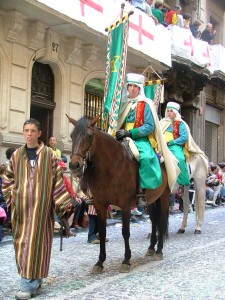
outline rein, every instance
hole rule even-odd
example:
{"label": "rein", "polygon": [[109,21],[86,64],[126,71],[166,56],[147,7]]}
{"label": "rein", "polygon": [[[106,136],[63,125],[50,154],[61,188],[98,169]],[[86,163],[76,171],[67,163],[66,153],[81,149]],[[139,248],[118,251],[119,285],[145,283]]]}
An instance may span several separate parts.
{"label": "rein", "polygon": [[76,153],[75,151],[75,153],[71,153],[70,158],[71,158],[75,155],[79,156],[80,157],[84,160],[82,172],[84,173],[84,171],[87,167],[87,160],[91,161],[90,155],[90,151],[91,152],[94,139],[95,133],[95,128],[91,127],[92,126],[87,126],[87,129],[91,129],[93,132],[93,138],[88,148],[85,153],[85,154]]}

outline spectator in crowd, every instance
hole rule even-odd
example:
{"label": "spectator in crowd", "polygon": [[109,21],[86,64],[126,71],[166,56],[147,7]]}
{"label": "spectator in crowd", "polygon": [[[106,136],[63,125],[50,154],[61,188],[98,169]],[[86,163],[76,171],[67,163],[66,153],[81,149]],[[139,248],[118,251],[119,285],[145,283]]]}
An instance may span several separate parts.
{"label": "spectator in crowd", "polygon": [[195,209],[195,183],[193,178],[191,178],[190,181],[189,195],[189,199],[192,206],[193,212]]}
{"label": "spectator in crowd", "polygon": [[[11,224],[11,207],[10,205],[7,209],[7,221],[5,225],[4,223],[5,230],[7,227],[7,229],[10,233],[11,234],[12,227]],[[10,160],[13,153],[14,153],[16,149],[15,147],[11,147],[7,149],[5,155],[6,153],[6,168],[8,165]]]}
{"label": "spectator in crowd", "polygon": [[174,7],[175,8],[171,10],[167,13],[165,21],[167,25],[177,25],[183,27],[181,20],[178,18],[178,14],[179,15],[181,11],[181,7],[179,5],[175,5]]}
{"label": "spectator in crowd", "polygon": [[100,242],[100,241],[97,237],[98,227],[98,223],[97,214],[94,205],[89,205],[88,208],[89,227],[88,230],[88,238],[87,242],[93,244],[99,244]]}
{"label": "spectator in crowd", "polygon": [[[60,161],[59,164],[60,168],[61,168],[63,173],[63,177],[64,183],[67,189],[67,190],[71,197],[75,202],[75,206],[76,208],[74,214],[73,213],[68,221],[70,227],[75,227],[82,223],[81,220],[82,219],[84,214],[86,214],[86,203],[84,199],[79,198],[75,190],[67,177],[64,173],[67,169],[66,164],[62,161]],[[71,230],[69,233],[70,236],[75,236],[75,235]]]}
{"label": "spectator in crowd", "polygon": [[152,10],[152,6],[153,0],[146,0],[146,11],[145,11],[147,15],[153,19],[156,25],[158,24],[158,20],[153,14]]}
{"label": "spectator in crowd", "polygon": [[131,215],[140,216],[142,215],[142,212],[137,209],[139,208],[135,207],[131,209]]}
{"label": "spectator in crowd", "polygon": [[175,194],[173,193],[172,192],[169,196],[169,210],[171,213],[174,209],[175,201]]}
{"label": "spectator in crowd", "polygon": [[10,159],[12,155],[16,149],[17,148],[11,147],[7,149],[5,155],[6,153],[6,164],[8,165]]}
{"label": "spectator in crowd", "polygon": [[220,193],[221,201],[223,204],[225,201],[225,162],[221,162],[219,165],[220,169],[221,179],[221,189]]}
{"label": "spectator in crowd", "polygon": [[166,22],[167,12],[168,14],[168,9],[163,7],[162,9],[163,19],[162,25],[165,27],[169,26],[168,25]]}
{"label": "spectator in crowd", "polygon": [[1,242],[3,234],[3,226],[5,222],[7,219],[7,208],[6,204],[2,191],[2,177],[5,171],[6,167],[6,165],[5,164],[1,164],[0,167],[0,242]]}
{"label": "spectator in crowd", "polygon": [[183,27],[186,29],[190,29],[191,15],[189,14],[184,14],[183,17]]}
{"label": "spectator in crowd", "polygon": [[208,23],[205,29],[205,31],[204,29],[201,35],[201,40],[206,41],[204,42],[208,42],[208,44],[212,44],[212,42],[217,33],[216,30],[213,30],[213,25],[210,23]]}
{"label": "spectator in crowd", "polygon": [[[93,244],[98,244],[100,243],[98,231],[98,219],[96,211],[94,205],[92,205],[92,204],[88,206],[88,213],[89,223],[88,234],[88,238],[87,242]],[[93,195],[89,194],[89,198],[92,198],[92,196]],[[105,242],[108,242],[108,238],[107,239],[106,237]]]}
{"label": "spectator in crowd", "polygon": [[161,1],[157,1],[155,2],[155,6],[156,7],[152,8],[152,13],[155,18],[157,18],[157,20],[159,24],[163,24],[164,20],[163,13],[162,14],[163,2]]}
{"label": "spectator in crowd", "polygon": [[18,272],[21,277],[20,284],[20,289],[16,295],[16,299],[29,299],[35,296],[42,283],[42,279],[47,277],[48,275],[53,237],[54,213],[54,206],[59,218],[67,219],[73,210],[73,204],[64,184],[60,167],[58,165],[58,160],[52,149],[39,142],[39,138],[42,132],[40,123],[34,119],[27,119],[23,126],[23,134],[26,144],[18,149],[13,153],[7,168],[3,176],[3,185],[2,189],[7,205],[11,205],[12,219],[12,230],[15,253]]}
{"label": "spectator in crowd", "polygon": [[192,33],[192,34],[196,39],[200,39],[201,37],[201,33],[200,29],[201,25],[201,21],[197,20],[195,20],[193,24],[190,25],[190,29]]}
{"label": "spectator in crowd", "polygon": [[[217,206],[217,204],[216,203],[220,195],[221,183],[221,181],[219,175],[219,167],[216,165],[210,167],[210,173],[206,180],[206,186],[207,186],[206,190],[207,196],[206,194],[206,204],[210,204],[213,206]],[[209,200],[208,196],[209,198],[212,194],[211,188],[213,191],[213,199],[211,200]]]}
{"label": "spectator in crowd", "polygon": [[158,22],[157,18],[152,14],[152,6],[153,0],[132,0],[131,3],[134,7],[139,9],[144,12],[150,17],[154,20],[155,24],[159,23]]}
{"label": "spectator in crowd", "polygon": [[59,148],[58,150],[57,147],[57,139],[53,136],[51,138],[50,136],[48,143],[50,145],[48,146],[52,148],[58,158],[59,159],[63,161],[65,163],[67,163],[67,157],[64,155],[62,153]]}
{"label": "spectator in crowd", "polygon": [[146,1],[144,0],[132,0],[131,3],[134,7],[139,9],[144,12],[146,12]]}
{"label": "spectator in crowd", "polygon": [[184,27],[184,21],[183,16],[179,11],[177,14],[177,21],[176,25],[182,28]]}

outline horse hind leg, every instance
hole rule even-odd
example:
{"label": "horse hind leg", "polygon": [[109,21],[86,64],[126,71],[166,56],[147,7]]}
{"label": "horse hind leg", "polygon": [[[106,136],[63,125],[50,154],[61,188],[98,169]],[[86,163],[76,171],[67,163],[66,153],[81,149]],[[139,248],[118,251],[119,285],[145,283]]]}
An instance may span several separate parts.
{"label": "horse hind leg", "polygon": [[157,243],[157,227],[155,223],[156,222],[152,222],[152,230],[150,240],[150,244],[149,248],[148,248],[146,253],[145,256],[148,256],[153,257],[155,253],[155,247]]}
{"label": "horse hind leg", "polygon": [[[151,256],[156,260],[162,260],[163,258],[163,253],[162,251],[164,242],[168,227],[168,222],[169,208],[168,199],[163,198],[159,199],[154,203],[150,205],[149,206],[149,213],[152,224],[152,232],[151,236],[150,245],[146,253],[146,256]],[[157,243],[157,249],[155,252],[155,247]],[[158,239],[157,236],[157,231],[158,233]]]}
{"label": "horse hind leg", "polygon": [[200,189],[198,185],[195,196],[195,205],[196,221],[196,225],[194,233],[197,234],[201,234],[201,226],[204,220],[205,210],[205,196],[204,181],[201,186],[201,188]]}
{"label": "horse hind leg", "polygon": [[168,202],[169,195],[169,191],[167,195],[166,191],[165,194],[158,200],[158,205],[160,206],[158,218],[159,219],[158,224],[158,240],[156,254],[155,252],[154,259],[157,260],[162,260],[163,258],[163,252],[162,252],[165,240],[168,238],[168,232],[169,212],[169,200]]}

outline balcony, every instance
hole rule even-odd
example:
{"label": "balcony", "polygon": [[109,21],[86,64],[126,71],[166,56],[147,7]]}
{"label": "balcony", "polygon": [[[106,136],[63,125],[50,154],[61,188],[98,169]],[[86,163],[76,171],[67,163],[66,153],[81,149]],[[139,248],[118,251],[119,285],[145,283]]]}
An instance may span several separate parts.
{"label": "balcony", "polygon": [[155,25],[154,21],[144,13],[123,0],[87,0],[77,1],[67,0],[64,6],[61,0],[39,0],[35,1],[25,0],[23,2],[2,0],[1,7],[6,10],[15,10],[23,14],[29,23],[37,19],[45,24],[47,28],[69,39],[77,39],[74,43],[75,47],[82,45],[95,45],[98,49],[100,55],[106,55],[107,35],[105,29],[119,19],[121,12],[121,4],[125,3],[124,13],[134,11],[134,14],[130,16],[130,22],[127,65],[129,69],[141,72],[145,69],[150,60],[155,69],[159,72],[169,69],[174,61],[187,65],[194,71],[200,74],[204,74],[208,77],[219,77],[221,81],[225,81],[225,48],[220,45],[216,45],[210,46],[205,42],[195,39],[189,30],[173,26],[166,28],[161,25]]}

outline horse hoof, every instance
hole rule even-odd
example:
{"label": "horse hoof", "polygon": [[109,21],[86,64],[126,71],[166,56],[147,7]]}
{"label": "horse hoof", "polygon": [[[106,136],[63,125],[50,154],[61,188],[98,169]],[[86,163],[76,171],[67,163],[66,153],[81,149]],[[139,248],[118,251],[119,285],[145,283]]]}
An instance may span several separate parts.
{"label": "horse hoof", "polygon": [[95,265],[92,270],[92,274],[99,275],[97,274],[102,274],[103,272],[103,266],[99,266]]}
{"label": "horse hoof", "polygon": [[163,260],[163,254],[161,253],[154,253],[153,257],[155,261],[158,261]]}
{"label": "horse hoof", "polygon": [[201,234],[201,230],[199,230],[195,229],[194,234]]}
{"label": "horse hoof", "polygon": [[148,249],[145,255],[146,256],[154,256],[155,252],[156,251],[152,249]]}
{"label": "horse hoof", "polygon": [[120,271],[119,269],[120,273],[129,273],[130,271],[130,265],[126,264],[121,264]]}
{"label": "horse hoof", "polygon": [[179,229],[177,233],[177,234],[181,234],[185,233],[185,230],[183,229]]}

